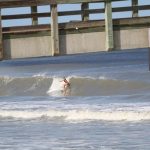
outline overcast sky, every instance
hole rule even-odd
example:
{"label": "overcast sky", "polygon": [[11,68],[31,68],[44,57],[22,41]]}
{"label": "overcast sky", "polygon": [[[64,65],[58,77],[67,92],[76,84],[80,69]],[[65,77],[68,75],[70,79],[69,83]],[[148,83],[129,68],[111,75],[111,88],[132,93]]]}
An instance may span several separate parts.
{"label": "overcast sky", "polygon": [[[24,14],[29,13],[31,12],[30,7],[25,7],[23,8],[16,8],[2,9],[2,15],[20,14]],[[20,19],[18,20],[10,20],[4,21],[3,20],[2,25],[7,27],[8,26],[12,26],[27,25],[31,25],[31,19]],[[58,11],[63,11],[76,10],[80,10],[81,8],[81,4],[64,4],[62,5],[58,5]],[[81,20],[81,16],[79,15],[75,16],[71,16],[59,17],[59,22],[67,22],[73,20]],[[122,12],[118,13],[113,13],[113,18],[124,18],[131,17],[132,12]],[[127,0],[127,1],[116,2],[112,2],[112,6],[115,7],[131,6],[131,0]],[[104,19],[104,14],[92,14],[91,16],[90,14],[90,19],[93,20]],[[95,4],[97,3],[93,4],[91,4],[89,5],[90,9],[95,9],[104,8],[104,4],[102,3]],[[49,12],[50,10],[50,6],[39,6],[38,8],[38,12]],[[46,18],[39,18],[39,24],[46,24],[50,23],[50,18],[48,17]],[[139,5],[150,5],[150,0],[139,0]],[[140,11],[139,14],[141,16],[150,16],[150,10],[146,10],[148,11]]]}

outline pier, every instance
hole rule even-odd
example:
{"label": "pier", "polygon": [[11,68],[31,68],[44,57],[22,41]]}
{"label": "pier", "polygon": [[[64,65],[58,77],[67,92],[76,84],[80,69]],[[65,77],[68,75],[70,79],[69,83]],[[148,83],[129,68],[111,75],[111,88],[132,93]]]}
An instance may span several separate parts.
{"label": "pier", "polygon": [[[116,2],[127,1],[125,0],[1,0],[0,3],[0,59],[2,60],[6,59],[21,58],[37,57],[46,56],[54,56],[71,54],[84,53],[104,51],[108,51],[129,49],[140,48],[150,48],[150,15],[143,17],[139,16],[139,12],[145,10],[150,10],[150,5],[139,5],[138,0],[130,0],[132,5],[121,7],[113,7],[111,3]],[[15,14],[4,15],[1,13],[3,9],[10,8],[19,8],[21,7],[30,7],[32,13],[24,14]],[[9,20],[13,20],[16,19],[32,19],[32,25],[13,26],[5,27],[3,25],[3,21]],[[66,4],[81,4],[81,10],[62,11],[58,11],[58,6]],[[59,17],[73,16],[80,15],[82,20],[74,20],[67,22],[60,23],[58,20]],[[113,13],[118,13],[131,12],[131,17],[125,18],[119,18],[113,19]],[[49,17],[50,21],[50,24],[39,24],[38,19],[42,17]],[[91,14],[104,14],[104,19],[94,20],[90,19]],[[89,6],[91,3],[104,4],[104,8],[96,9],[91,9]],[[38,6],[50,6],[50,12],[38,12]]]}

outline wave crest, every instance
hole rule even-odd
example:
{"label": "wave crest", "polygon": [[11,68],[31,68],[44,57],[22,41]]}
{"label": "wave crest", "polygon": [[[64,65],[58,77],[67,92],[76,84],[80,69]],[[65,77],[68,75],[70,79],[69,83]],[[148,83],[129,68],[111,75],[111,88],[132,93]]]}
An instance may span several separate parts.
{"label": "wave crest", "polygon": [[[149,82],[139,81],[121,80],[117,79],[108,79],[104,77],[95,78],[91,77],[75,77],[71,76],[67,78],[70,80],[71,86],[71,96],[97,96],[101,95],[105,96],[106,95],[127,94],[131,94],[148,91],[149,93],[150,88],[150,84]],[[20,77],[15,78],[14,76],[13,78],[7,77],[0,77],[0,96],[13,95],[18,96],[44,96],[48,95],[52,96],[51,92],[51,87],[54,80],[58,78],[55,77],[37,76],[33,76],[35,77],[18,78]],[[61,82],[57,82],[55,88],[59,88],[59,89],[54,89],[59,91],[60,93],[60,87],[58,84],[62,84]]]}

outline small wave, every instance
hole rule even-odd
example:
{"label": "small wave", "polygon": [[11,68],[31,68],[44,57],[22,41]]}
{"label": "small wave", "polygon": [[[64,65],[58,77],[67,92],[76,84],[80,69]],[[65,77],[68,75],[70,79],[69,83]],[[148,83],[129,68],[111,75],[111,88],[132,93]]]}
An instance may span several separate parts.
{"label": "small wave", "polygon": [[32,76],[35,77],[44,77],[42,78],[46,77],[46,74],[48,73],[40,73]]}
{"label": "small wave", "polygon": [[138,93],[150,90],[150,83],[146,82],[138,81],[125,80],[115,79],[109,79],[104,77],[94,78],[87,78],[89,77],[81,78],[80,77],[76,78],[72,77],[70,80],[70,81],[72,85],[72,96],[93,96],[98,95],[96,96],[103,95],[108,95],[125,94],[129,94]]}
{"label": "small wave", "polygon": [[46,95],[46,91],[47,91],[49,87],[52,82],[52,78],[40,76],[38,77],[0,77],[0,96],[18,96],[32,96],[36,95],[37,96],[41,96]]}

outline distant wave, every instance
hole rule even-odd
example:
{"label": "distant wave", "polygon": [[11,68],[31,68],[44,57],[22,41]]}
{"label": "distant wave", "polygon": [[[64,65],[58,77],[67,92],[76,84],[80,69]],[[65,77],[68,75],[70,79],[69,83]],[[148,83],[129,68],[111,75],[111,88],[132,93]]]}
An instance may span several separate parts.
{"label": "distant wave", "polygon": [[[141,92],[150,91],[150,84],[149,82],[139,81],[121,80],[115,79],[108,79],[104,77],[95,78],[91,77],[85,77],[71,76],[67,78],[70,80],[71,86],[71,96],[92,96],[105,95],[126,94],[137,93]],[[53,96],[47,91],[50,91],[51,86],[53,82],[56,77],[50,77],[42,75],[43,76],[23,77],[0,77],[0,96],[4,96],[9,95],[9,96],[13,95],[18,96],[43,96],[48,95]],[[55,88],[59,86],[57,84],[57,86]],[[59,84],[59,83],[60,82],[56,83]]]}

